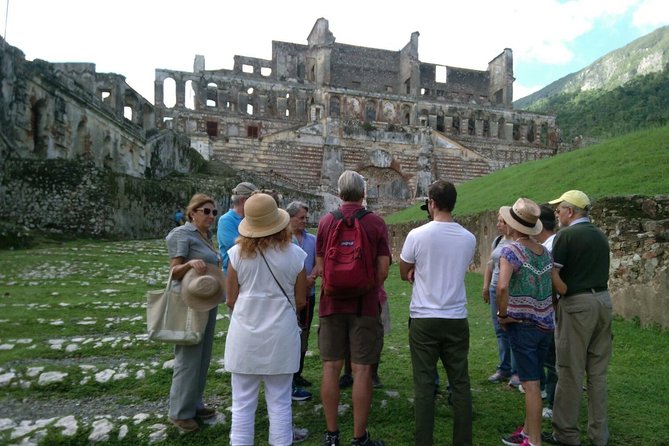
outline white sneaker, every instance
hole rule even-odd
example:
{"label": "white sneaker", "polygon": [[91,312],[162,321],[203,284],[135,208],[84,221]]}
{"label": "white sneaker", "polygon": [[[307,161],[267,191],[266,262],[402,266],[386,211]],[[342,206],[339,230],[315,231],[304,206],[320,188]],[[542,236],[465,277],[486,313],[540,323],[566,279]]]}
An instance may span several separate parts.
{"label": "white sneaker", "polygon": [[519,384],[518,386],[518,390],[522,393],[523,393],[524,395],[525,391],[523,387],[522,384]]}
{"label": "white sneaker", "polygon": [[545,390],[541,390],[541,397],[542,399],[546,399],[547,397],[547,392]]}
{"label": "white sneaker", "polygon": [[553,409],[546,407],[542,409],[542,418],[546,420],[552,420]]}

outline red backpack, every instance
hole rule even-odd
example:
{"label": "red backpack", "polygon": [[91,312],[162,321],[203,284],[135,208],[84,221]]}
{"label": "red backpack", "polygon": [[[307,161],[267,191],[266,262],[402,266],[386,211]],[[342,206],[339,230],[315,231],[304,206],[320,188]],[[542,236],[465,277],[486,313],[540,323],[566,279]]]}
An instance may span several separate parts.
{"label": "red backpack", "polygon": [[362,208],[349,218],[345,218],[339,209],[331,212],[335,219],[326,242],[324,251],[323,282],[324,293],[332,298],[345,299],[359,297],[368,293],[374,289],[376,280],[372,259],[372,248],[366,232],[360,221],[363,217],[372,212]]}

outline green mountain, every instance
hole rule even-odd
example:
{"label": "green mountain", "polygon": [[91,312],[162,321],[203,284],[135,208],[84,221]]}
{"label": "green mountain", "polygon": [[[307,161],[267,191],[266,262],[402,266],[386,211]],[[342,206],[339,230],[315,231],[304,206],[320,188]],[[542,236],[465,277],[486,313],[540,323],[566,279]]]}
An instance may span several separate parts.
{"label": "green mountain", "polygon": [[546,107],[536,103],[560,94],[576,94],[601,90],[610,91],[627,83],[637,77],[661,71],[669,64],[669,26],[665,26],[637,39],[623,47],[605,55],[584,69],[566,76],[552,83],[540,90],[513,103],[514,108],[540,111]]}

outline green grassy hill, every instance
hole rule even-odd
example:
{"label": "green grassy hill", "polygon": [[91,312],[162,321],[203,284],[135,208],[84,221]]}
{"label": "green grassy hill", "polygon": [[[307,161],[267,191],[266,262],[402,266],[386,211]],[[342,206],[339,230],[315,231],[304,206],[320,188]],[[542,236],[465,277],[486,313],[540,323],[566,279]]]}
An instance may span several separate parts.
{"label": "green grassy hill", "polygon": [[[464,183],[458,186],[458,198],[454,215],[464,215],[497,209],[503,205],[511,205],[521,195],[541,203],[557,197],[563,192],[570,189],[581,189],[593,199],[606,196],[642,194],[646,195],[669,194],[669,126],[659,128],[636,132],[608,140],[602,143],[547,159],[516,165]],[[425,219],[425,212],[416,205],[386,217],[388,224]]]}

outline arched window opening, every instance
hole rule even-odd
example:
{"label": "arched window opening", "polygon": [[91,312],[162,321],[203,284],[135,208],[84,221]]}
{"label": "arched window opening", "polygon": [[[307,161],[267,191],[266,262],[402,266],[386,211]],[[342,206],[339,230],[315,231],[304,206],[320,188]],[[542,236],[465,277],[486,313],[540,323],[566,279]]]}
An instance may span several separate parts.
{"label": "arched window opening", "polygon": [[168,78],[163,81],[163,103],[167,108],[171,108],[175,107],[176,103],[176,82],[173,78]]}
{"label": "arched window opening", "polygon": [[376,103],[373,101],[368,101],[365,107],[365,119],[363,119],[367,122],[371,122],[376,121]]}
{"label": "arched window opening", "polygon": [[501,139],[505,139],[506,137],[506,123],[504,118],[500,118],[498,122],[498,138]]}
{"label": "arched window opening", "polygon": [[340,98],[335,96],[330,98],[329,111],[329,115],[332,117],[339,117],[340,115]]}
{"label": "arched window opening", "polygon": [[207,96],[206,101],[206,105],[209,107],[218,107],[218,87],[216,83],[208,83],[206,92]]}
{"label": "arched window opening", "polygon": [[534,121],[530,121],[527,127],[527,141],[531,143],[535,141],[535,123]]}
{"label": "arched window opening", "polygon": [[188,80],[185,84],[185,95],[184,99],[185,103],[184,102],[185,107],[191,110],[195,110],[195,91],[193,85],[193,80]]}
{"label": "arched window opening", "polygon": [[47,140],[47,136],[45,131],[47,127],[46,107],[46,103],[44,99],[40,99],[32,108],[31,112],[31,123],[34,151],[35,154],[41,157],[46,157],[48,145]]}
{"label": "arched window opening", "polygon": [[271,75],[272,71],[272,69],[268,67],[262,67],[261,70],[261,75],[265,77],[269,77]]}

